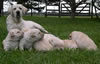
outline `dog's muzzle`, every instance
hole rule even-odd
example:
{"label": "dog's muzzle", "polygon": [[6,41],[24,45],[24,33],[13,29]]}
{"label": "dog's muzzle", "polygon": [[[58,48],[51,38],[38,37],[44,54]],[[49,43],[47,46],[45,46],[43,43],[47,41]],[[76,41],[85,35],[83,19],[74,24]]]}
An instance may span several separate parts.
{"label": "dog's muzzle", "polygon": [[16,11],[16,17],[19,18],[20,18],[20,11]]}

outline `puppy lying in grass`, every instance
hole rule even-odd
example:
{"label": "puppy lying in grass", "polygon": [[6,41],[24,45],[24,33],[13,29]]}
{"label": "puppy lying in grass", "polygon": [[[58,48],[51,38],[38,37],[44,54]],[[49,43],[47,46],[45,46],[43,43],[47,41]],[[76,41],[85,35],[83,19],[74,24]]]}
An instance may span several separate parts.
{"label": "puppy lying in grass", "polygon": [[[64,49],[63,45],[64,47],[64,43],[63,40],[62,40],[59,38],[51,34],[44,34],[44,36],[40,41],[40,39],[34,43],[34,48],[39,51],[47,51],[56,49],[60,50],[58,49]],[[38,33],[37,37],[39,35]]]}
{"label": "puppy lying in grass", "polygon": [[11,30],[10,30],[6,38],[5,39],[4,41],[3,39],[3,46],[5,51],[12,50],[16,50],[18,47],[19,40],[22,38],[23,34],[24,33],[17,29],[13,29]]}
{"label": "puppy lying in grass", "polygon": [[[40,51],[48,51],[53,50],[53,47],[49,40],[45,39],[45,37],[41,37],[43,38],[38,38],[38,41],[34,42],[33,48],[34,46],[35,50]],[[37,37],[39,35],[38,33]],[[43,33],[43,35],[44,35],[44,34]]]}
{"label": "puppy lying in grass", "polygon": [[70,39],[75,41],[78,47],[78,48],[90,50],[97,50],[97,47],[93,40],[91,39],[85,34],[81,32],[77,31],[73,31],[70,35]]}
{"label": "puppy lying in grass", "polygon": [[57,37],[53,36],[55,35],[49,34],[45,34],[39,30],[37,29],[32,29],[28,30],[30,29],[26,30],[28,29],[24,30],[26,29],[22,30],[24,31],[24,35],[23,40],[22,38],[19,45],[20,49],[20,50],[24,50],[24,48],[26,48],[30,50],[32,49],[32,43],[33,45],[33,46],[36,50],[41,51],[47,51],[55,49],[63,49],[64,44],[62,40]]}
{"label": "puppy lying in grass", "polygon": [[[24,30],[24,34],[22,39],[20,40],[19,47],[20,50],[28,49],[30,52],[32,49],[33,42],[35,42],[43,37],[42,32],[41,34],[40,30],[36,29],[24,29],[23,32]],[[38,36],[37,37],[37,35],[38,35]]]}

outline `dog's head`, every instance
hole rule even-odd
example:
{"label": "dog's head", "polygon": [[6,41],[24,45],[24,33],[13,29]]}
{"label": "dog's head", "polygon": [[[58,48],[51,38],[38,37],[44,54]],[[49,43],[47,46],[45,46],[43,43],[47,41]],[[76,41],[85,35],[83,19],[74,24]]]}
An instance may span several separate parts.
{"label": "dog's head", "polygon": [[25,39],[27,39],[31,41],[35,41],[34,42],[39,40],[43,38],[44,34],[44,32],[43,34],[40,30],[36,29],[31,29],[26,32],[24,34]]}
{"label": "dog's head", "polygon": [[23,34],[23,32],[18,29],[13,29],[9,31],[9,35],[12,40],[20,40],[22,38]]}
{"label": "dog's head", "polygon": [[76,39],[80,37],[82,34],[83,33],[78,31],[74,31],[70,33],[69,38],[69,39],[73,40],[71,39]]}
{"label": "dog's head", "polygon": [[27,11],[27,7],[26,9],[23,5],[19,4],[14,4],[16,5],[11,5],[8,9],[8,11],[12,16],[17,18],[18,19],[22,17],[22,15],[26,13]]}

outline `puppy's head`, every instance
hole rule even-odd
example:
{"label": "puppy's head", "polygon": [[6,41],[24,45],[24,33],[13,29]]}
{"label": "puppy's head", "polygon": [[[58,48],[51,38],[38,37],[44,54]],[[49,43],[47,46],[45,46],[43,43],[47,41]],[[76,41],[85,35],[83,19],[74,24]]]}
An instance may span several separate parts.
{"label": "puppy's head", "polygon": [[76,39],[80,37],[82,33],[78,31],[74,31],[70,33],[69,38],[69,39],[73,40],[71,39]]}
{"label": "puppy's head", "polygon": [[27,31],[25,35],[25,38],[26,36],[28,40],[35,41],[42,39],[44,35],[45,34],[40,31],[41,30],[36,29],[32,29],[28,31]]}
{"label": "puppy's head", "polygon": [[16,5],[11,5],[8,9],[8,11],[12,16],[18,18],[16,19],[20,19],[22,16],[22,15],[26,13],[27,9],[27,7],[26,9],[23,5],[19,4],[14,4]]}
{"label": "puppy's head", "polygon": [[13,29],[9,31],[9,35],[12,40],[20,40],[21,37],[22,39],[23,33],[23,32],[17,29]]}

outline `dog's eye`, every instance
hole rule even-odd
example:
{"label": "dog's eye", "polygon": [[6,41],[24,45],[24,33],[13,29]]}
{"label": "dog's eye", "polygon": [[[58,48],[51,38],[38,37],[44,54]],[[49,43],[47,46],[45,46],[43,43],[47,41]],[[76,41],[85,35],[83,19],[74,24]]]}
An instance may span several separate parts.
{"label": "dog's eye", "polygon": [[23,9],[19,7],[20,11],[21,10]]}
{"label": "dog's eye", "polygon": [[16,10],[16,8],[12,9],[15,10]]}

